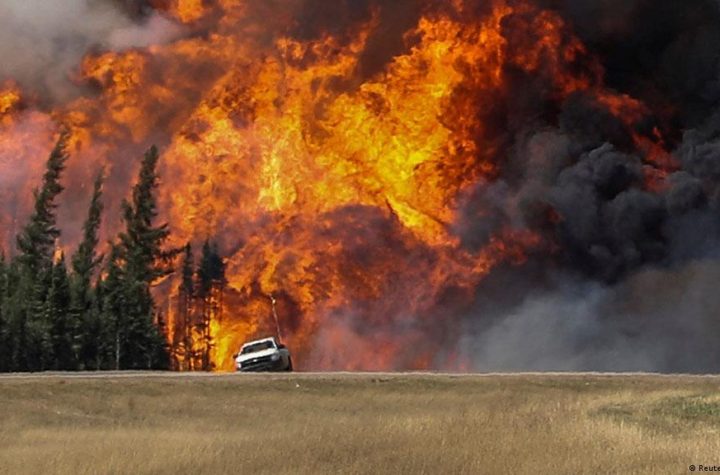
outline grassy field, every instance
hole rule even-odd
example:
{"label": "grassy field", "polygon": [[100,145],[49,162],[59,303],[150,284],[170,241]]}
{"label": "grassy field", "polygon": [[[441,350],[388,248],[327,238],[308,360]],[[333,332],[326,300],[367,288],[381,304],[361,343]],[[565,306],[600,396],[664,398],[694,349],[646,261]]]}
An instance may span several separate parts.
{"label": "grassy field", "polygon": [[158,377],[142,376],[87,379],[66,376],[0,379],[0,474],[89,474],[118,473],[182,474],[387,473],[470,474],[689,473],[690,464],[720,465],[720,378],[639,376],[537,375],[468,377],[406,375],[295,375],[269,376]]}

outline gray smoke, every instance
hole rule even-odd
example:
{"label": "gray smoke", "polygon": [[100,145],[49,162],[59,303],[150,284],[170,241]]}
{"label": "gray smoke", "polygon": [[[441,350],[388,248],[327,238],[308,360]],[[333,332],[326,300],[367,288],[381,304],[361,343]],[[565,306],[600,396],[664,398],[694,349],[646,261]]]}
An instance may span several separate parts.
{"label": "gray smoke", "polygon": [[[550,112],[537,79],[517,77],[517,90],[538,91],[527,100],[507,104],[508,145],[500,178],[491,184],[482,184],[466,196],[455,228],[469,249],[481,248],[498,229],[524,229],[540,235],[556,245],[552,255],[531,256],[531,264],[507,277],[501,270],[479,288],[476,308],[464,319],[461,352],[481,371],[509,370],[715,372],[720,368],[718,348],[720,299],[716,290],[720,277],[720,57],[715,46],[720,38],[720,13],[718,2],[707,0],[645,2],[546,0],[543,4],[558,11],[602,64],[609,89],[634,96],[654,110],[644,122],[629,127],[593,99],[592,93],[576,93]],[[632,139],[633,135],[648,136],[655,125],[664,131],[666,147],[677,163],[657,188],[648,186],[648,176],[657,171]]]}
{"label": "gray smoke", "polygon": [[[512,293],[523,296],[518,303],[500,304],[504,290],[498,286],[479,290],[481,304],[466,320],[461,348],[480,371],[509,371],[507,370],[713,372],[720,368],[720,350],[716,345],[720,332],[720,293],[715,289],[720,281],[720,145],[716,116],[711,116],[701,128],[688,130],[673,154],[680,169],[669,175],[662,191],[645,189],[641,156],[607,142],[593,147],[568,129],[554,128],[519,136],[511,154],[508,177],[489,186],[481,185],[465,206],[460,228],[469,247],[481,246],[499,225],[532,230],[558,244],[554,257],[534,256],[544,271],[540,276],[517,272],[512,281]],[[495,210],[487,217],[481,210]],[[556,218],[548,220],[550,210]]]}
{"label": "gray smoke", "polygon": [[464,336],[460,343],[463,352],[471,358],[475,369],[485,371],[609,371],[712,372],[717,370],[720,348],[717,343],[720,333],[720,322],[716,317],[720,311],[720,294],[716,290],[720,277],[720,259],[694,261],[673,269],[646,268],[621,283],[610,286],[587,282],[578,284],[565,277],[557,289],[528,295],[518,305],[498,316],[493,323],[480,329],[474,320],[467,320]]}
{"label": "gray smoke", "polygon": [[73,80],[73,74],[85,54],[94,49],[111,49],[115,50],[161,43],[178,35],[179,27],[169,20],[156,13],[139,20],[133,19],[113,2],[102,0],[71,0],[57,1],[35,0],[4,0],[0,5],[0,81],[11,79],[18,81],[23,88],[47,100],[65,99],[77,92]]}

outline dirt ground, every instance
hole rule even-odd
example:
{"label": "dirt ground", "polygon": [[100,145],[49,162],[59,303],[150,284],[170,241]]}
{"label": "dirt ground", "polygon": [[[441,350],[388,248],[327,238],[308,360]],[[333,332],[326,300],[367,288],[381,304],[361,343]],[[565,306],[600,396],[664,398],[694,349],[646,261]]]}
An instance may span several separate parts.
{"label": "dirt ground", "polygon": [[690,473],[690,465],[720,466],[720,377],[630,375],[493,375],[483,376],[360,374],[224,375],[114,374],[97,376],[27,375],[0,378],[0,474],[191,474],[208,473],[249,474],[386,473],[469,474]]}

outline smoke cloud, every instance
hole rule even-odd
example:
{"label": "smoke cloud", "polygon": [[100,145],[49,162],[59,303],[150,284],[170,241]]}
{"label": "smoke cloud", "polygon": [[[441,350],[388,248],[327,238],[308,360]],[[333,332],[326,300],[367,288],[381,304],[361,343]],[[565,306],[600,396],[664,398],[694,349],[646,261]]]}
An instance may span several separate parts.
{"label": "smoke cloud", "polygon": [[595,371],[716,372],[720,349],[717,344],[720,325],[715,317],[720,309],[720,298],[715,290],[720,274],[720,260],[715,259],[691,262],[678,267],[644,269],[623,282],[610,286],[590,282],[578,283],[577,279],[558,278],[558,289],[530,292],[520,303],[492,318],[493,322],[478,329],[477,320],[468,320],[465,334],[460,343],[463,352],[472,359],[474,367],[483,371]]}
{"label": "smoke cloud", "polygon": [[[466,334],[461,341],[462,351],[478,369],[487,371],[574,370],[692,372],[718,371],[718,301],[715,290],[718,280],[720,237],[720,123],[718,116],[720,57],[713,46],[720,37],[720,10],[717,2],[700,0],[685,3],[597,1],[544,3],[560,11],[593,54],[600,58],[607,83],[618,91],[638,97],[653,108],[654,118],[632,130],[582,92],[565,100],[557,116],[529,124],[511,120],[513,143],[502,178],[489,186],[482,184],[468,196],[456,226],[469,248],[481,247],[499,226],[536,230],[559,243],[552,264],[540,257],[535,260],[545,271],[530,278],[521,273],[513,274],[513,295],[524,295],[520,303],[507,302],[506,291],[491,283],[478,289],[478,308],[465,319]],[[643,160],[646,152],[633,143],[633,134],[659,125],[664,120],[672,156],[678,163],[660,189],[650,190],[643,185],[652,169]],[[523,103],[524,116],[542,117],[541,109],[527,115],[528,104]]]}
{"label": "smoke cloud", "polygon": [[49,2],[42,0],[5,0],[0,5],[0,57],[4,58],[0,66],[0,82],[11,79],[46,100],[65,99],[78,92],[72,78],[83,56],[94,48],[124,49],[162,43],[176,37],[180,32],[180,28],[170,20],[156,13],[140,19],[134,19],[114,2],[103,0],[70,0],[59,2]]}

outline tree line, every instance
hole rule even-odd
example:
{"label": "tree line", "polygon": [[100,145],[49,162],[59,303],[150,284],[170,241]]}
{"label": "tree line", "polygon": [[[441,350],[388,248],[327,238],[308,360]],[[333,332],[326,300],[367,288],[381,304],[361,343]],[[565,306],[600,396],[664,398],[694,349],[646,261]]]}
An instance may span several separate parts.
{"label": "tree line", "polygon": [[210,322],[222,320],[226,282],[225,266],[216,245],[206,241],[202,249],[202,254],[197,269],[194,266],[193,250],[189,243],[184,249],[181,270],[181,280],[178,293],[176,327],[172,348],[173,368],[185,371],[203,370],[208,371],[215,369],[210,356],[214,346]]}
{"label": "tree line", "polygon": [[[108,243],[106,255],[100,253],[99,234],[104,211],[103,196],[104,172],[100,172],[95,180],[82,235],[82,239],[69,261],[57,244],[61,234],[57,221],[57,199],[64,190],[61,179],[68,159],[68,133],[62,133],[47,161],[40,187],[34,191],[34,206],[31,216],[16,238],[16,249],[11,258],[0,251],[0,372],[64,370],[168,369],[180,353],[183,360],[199,361],[191,369],[210,369],[210,319],[224,287],[224,266],[215,246],[206,243],[198,271],[187,270],[193,266],[191,246],[186,247],[181,291],[192,306],[191,316],[196,330],[179,350],[168,345],[164,320],[153,298],[152,286],[173,273],[172,263],[183,250],[166,248],[170,232],[167,224],[157,224],[158,150],[153,146],[144,154],[132,193],[122,204],[122,231]],[[199,320],[195,309],[198,302],[205,302]],[[205,338],[198,346],[192,343],[198,333]],[[200,355],[195,345],[204,350]]]}

